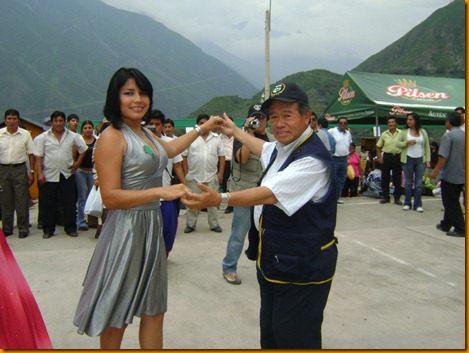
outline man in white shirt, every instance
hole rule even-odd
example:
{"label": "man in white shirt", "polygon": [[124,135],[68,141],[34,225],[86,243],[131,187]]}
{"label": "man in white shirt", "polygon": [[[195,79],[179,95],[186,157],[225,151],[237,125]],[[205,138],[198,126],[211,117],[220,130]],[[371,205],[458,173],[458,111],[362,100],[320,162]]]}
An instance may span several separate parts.
{"label": "man in white shirt", "polygon": [[[179,211],[178,209],[179,199],[167,201],[162,199],[160,208],[161,208],[163,223],[163,235],[165,242],[166,253],[168,257],[173,247],[176,235],[178,224],[178,217]],[[173,171],[177,176],[179,181],[185,185],[185,180],[182,168],[182,155],[178,155],[172,158],[168,158],[168,162],[163,173],[163,186],[170,186],[173,178]],[[171,141],[174,139],[162,134],[163,128],[165,121],[165,114],[156,108],[150,113],[150,119],[146,127],[150,129],[157,137],[165,141]]]}
{"label": "man in white shirt", "polygon": [[266,142],[240,130],[225,114],[225,134],[232,132],[235,138],[261,158],[264,172],[260,180],[260,186],[239,191],[219,194],[203,185],[199,185],[203,194],[189,194],[182,199],[188,208],[199,208],[219,205],[254,206],[254,223],[249,234],[248,258],[256,261],[261,302],[260,317],[260,336],[262,349],[321,349],[321,327],[337,259],[337,248],[334,234],[337,206],[334,190],[334,177],[331,156],[318,137],[309,127],[311,112],[306,93],[294,83],[281,83],[272,90],[271,97],[263,103],[262,108],[268,110],[272,132],[278,142]]}
{"label": "man in white shirt", "polygon": [[[74,174],[80,165],[88,148],[82,137],[78,134],[72,132],[65,128],[65,113],[58,111],[54,111],[51,115],[51,121],[52,127],[40,135],[35,138],[35,151],[37,171],[37,182],[42,185],[41,193],[42,211],[42,218],[43,238],[47,239],[54,235],[56,222],[57,204],[58,193],[62,196],[63,219],[65,232],[72,237],[77,237],[76,212],[76,187]],[[75,146],[79,154],[76,161],[73,160],[73,149]]]}
{"label": "man in white shirt", "polygon": [[[200,193],[197,183],[202,183],[208,186],[214,190],[217,190],[223,179],[225,164],[225,149],[219,136],[209,131],[198,137],[187,150],[182,153],[183,159],[183,168],[187,185],[194,193]],[[220,233],[222,231],[218,221],[217,207],[211,207],[207,209],[208,213],[208,223],[211,231]],[[186,227],[183,233],[190,233],[195,230],[199,211],[188,210],[186,214]],[[203,125],[209,118],[207,114],[202,114],[197,117],[196,122],[199,126]]]}
{"label": "man in white shirt", "polygon": [[347,177],[347,171],[348,163],[347,158],[349,154],[349,149],[352,142],[352,138],[351,134],[347,129],[348,119],[345,117],[340,117],[338,120],[338,126],[334,128],[329,129],[329,133],[333,136],[336,142],[335,152],[332,156],[332,160],[334,165],[336,180],[336,185],[337,203],[340,204],[344,202],[339,199]]}
{"label": "man in white shirt", "polygon": [[14,109],[9,109],[4,114],[6,127],[0,129],[0,181],[1,193],[0,202],[2,217],[2,229],[5,236],[13,235],[14,221],[14,213],[16,209],[17,223],[19,234],[19,238],[26,238],[29,234],[29,187],[34,181],[34,167],[33,142],[30,133],[26,130],[19,127],[20,115],[18,111]]}

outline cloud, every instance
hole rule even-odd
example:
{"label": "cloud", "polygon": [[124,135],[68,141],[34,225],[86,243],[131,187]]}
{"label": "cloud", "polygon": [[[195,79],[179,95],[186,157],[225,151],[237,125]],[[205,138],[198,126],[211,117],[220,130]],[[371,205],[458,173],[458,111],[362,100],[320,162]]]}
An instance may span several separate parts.
{"label": "cloud", "polygon": [[[273,80],[295,72],[320,68],[342,73],[353,68],[372,55],[383,49],[401,37],[439,8],[448,5],[451,0],[399,0],[387,1],[365,0],[292,0],[286,1],[272,0],[270,43],[271,57],[271,76]],[[135,12],[144,12],[170,29],[182,35],[203,48],[204,43],[211,42],[222,48],[229,53],[257,65],[264,61],[265,44],[265,13],[269,5],[269,1],[236,0],[207,0],[203,2],[190,0],[176,0],[169,2],[165,0],[102,0],[107,4],[123,9]]]}

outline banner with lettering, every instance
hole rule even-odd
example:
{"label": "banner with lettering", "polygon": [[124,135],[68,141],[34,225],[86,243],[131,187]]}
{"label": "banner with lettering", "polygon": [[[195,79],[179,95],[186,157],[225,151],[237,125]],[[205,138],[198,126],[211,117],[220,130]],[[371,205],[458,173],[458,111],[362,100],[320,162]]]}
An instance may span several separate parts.
{"label": "banner with lettering", "polygon": [[354,123],[366,123],[375,124],[377,116],[380,124],[386,123],[386,119],[391,116],[403,119],[410,112],[417,112],[421,117],[423,122],[428,124],[443,123],[446,113],[452,111],[459,106],[465,106],[465,80],[461,79],[404,75],[396,75],[356,72],[352,71],[345,74],[335,94],[324,112],[325,117],[331,122],[336,121],[338,117],[345,116]]}

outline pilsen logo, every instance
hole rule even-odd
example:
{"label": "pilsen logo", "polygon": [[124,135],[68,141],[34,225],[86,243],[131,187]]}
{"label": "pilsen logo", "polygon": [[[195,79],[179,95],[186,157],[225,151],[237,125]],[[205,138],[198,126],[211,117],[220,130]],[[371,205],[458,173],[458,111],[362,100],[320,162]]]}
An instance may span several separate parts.
{"label": "pilsen logo", "polygon": [[431,102],[435,103],[440,101],[449,99],[450,97],[447,93],[441,92],[437,92],[428,88],[418,86],[416,81],[409,80],[405,79],[398,79],[393,80],[398,84],[387,87],[387,91],[386,94],[393,97],[401,97],[409,100],[423,102]]}
{"label": "pilsen logo", "polygon": [[338,102],[345,106],[350,104],[352,102],[356,95],[356,93],[350,85],[349,80],[345,80],[343,83],[343,87],[339,90],[338,95]]}

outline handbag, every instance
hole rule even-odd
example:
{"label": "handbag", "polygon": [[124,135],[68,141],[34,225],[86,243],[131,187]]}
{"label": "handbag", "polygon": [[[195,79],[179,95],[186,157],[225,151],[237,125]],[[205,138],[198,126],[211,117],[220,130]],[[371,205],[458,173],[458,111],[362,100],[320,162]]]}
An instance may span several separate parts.
{"label": "handbag", "polygon": [[103,204],[101,196],[99,187],[93,187],[89,194],[85,204],[84,213],[95,217],[101,217],[103,212]]}
{"label": "handbag", "polygon": [[347,168],[347,175],[350,180],[354,180],[355,176],[355,173],[353,167],[349,164]]}

